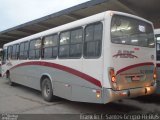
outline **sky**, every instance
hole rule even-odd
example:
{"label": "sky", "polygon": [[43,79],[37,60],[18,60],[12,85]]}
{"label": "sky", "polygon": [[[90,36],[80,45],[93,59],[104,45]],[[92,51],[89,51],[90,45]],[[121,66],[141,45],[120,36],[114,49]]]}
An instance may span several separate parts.
{"label": "sky", "polygon": [[42,17],[59,11],[79,4],[90,0],[0,0],[0,31],[2,31],[16,26]]}

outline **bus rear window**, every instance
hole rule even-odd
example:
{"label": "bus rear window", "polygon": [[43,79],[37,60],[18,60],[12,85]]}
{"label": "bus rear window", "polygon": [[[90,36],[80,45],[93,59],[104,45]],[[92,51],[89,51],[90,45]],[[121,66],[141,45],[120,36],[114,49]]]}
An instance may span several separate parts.
{"label": "bus rear window", "polygon": [[115,15],[112,17],[111,28],[111,39],[112,43],[120,44],[131,45],[145,47],[151,47],[151,48],[155,47],[154,35],[152,25],[144,21],[129,17],[119,15]]}
{"label": "bus rear window", "polygon": [[156,39],[157,43],[156,46],[157,44],[157,61],[160,61],[160,35],[156,35]]}

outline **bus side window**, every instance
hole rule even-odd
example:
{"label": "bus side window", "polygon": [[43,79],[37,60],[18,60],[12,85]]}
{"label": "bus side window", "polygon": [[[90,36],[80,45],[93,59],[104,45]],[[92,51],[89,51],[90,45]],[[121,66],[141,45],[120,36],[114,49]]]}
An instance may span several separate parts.
{"label": "bus side window", "polygon": [[[28,58],[28,43],[29,45],[28,41],[26,42],[24,42],[20,44],[20,46],[19,59],[20,59],[24,60]],[[17,49],[17,51],[18,51],[18,50]]]}
{"label": "bus side window", "polygon": [[2,64],[5,64],[7,59],[7,49],[4,49],[2,53],[3,57],[2,58]]}
{"label": "bus side window", "polygon": [[56,58],[58,53],[58,35],[52,35],[44,37],[43,43],[44,41],[43,46],[43,58],[48,59],[52,58]]}
{"label": "bus side window", "polygon": [[79,57],[77,58],[81,57],[82,53],[82,47],[83,33],[83,29],[81,28],[76,29],[71,31],[70,47],[69,56],[74,58]]}
{"label": "bus side window", "polygon": [[60,33],[60,39],[59,52],[59,57],[62,58],[68,58],[69,56],[69,48],[70,36],[70,32],[68,31],[66,32],[64,32]]}
{"label": "bus side window", "polygon": [[7,59],[10,60],[11,58],[12,50],[12,46],[8,46],[7,51]]}
{"label": "bus side window", "polygon": [[29,46],[29,59],[39,59],[41,54],[41,39],[34,39],[36,40],[31,40]]}
{"label": "bus side window", "polygon": [[20,58],[19,57],[19,44],[17,44],[16,47],[16,59]]}
{"label": "bus side window", "polygon": [[27,59],[28,57],[28,52],[29,46],[29,42],[28,41],[24,43],[24,59]]}
{"label": "bus side window", "polygon": [[23,59],[23,55],[25,54],[23,54],[24,48],[24,43],[22,43],[21,42],[20,47],[19,59]]}
{"label": "bus side window", "polygon": [[83,29],[79,27],[80,28],[76,28],[72,30],[60,33],[60,39],[59,54],[59,58],[80,58],[82,54],[82,44],[83,40],[82,42],[83,38]]}
{"label": "bus side window", "polygon": [[85,29],[85,34],[84,49],[84,57],[87,58],[95,58],[99,57],[101,53],[102,35],[102,30],[103,28],[102,23],[94,23],[96,24],[88,25]]}
{"label": "bus side window", "polygon": [[14,60],[18,59],[19,49],[19,44],[15,44],[14,46],[13,44],[12,55],[12,59]]}
{"label": "bus side window", "polygon": [[12,59],[15,59],[16,45],[13,45],[12,55]]}

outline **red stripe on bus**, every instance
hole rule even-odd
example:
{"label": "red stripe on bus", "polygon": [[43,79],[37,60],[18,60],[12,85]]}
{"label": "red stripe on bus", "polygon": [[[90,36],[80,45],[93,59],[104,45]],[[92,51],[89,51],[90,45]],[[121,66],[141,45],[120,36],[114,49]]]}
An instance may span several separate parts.
{"label": "red stripe on bus", "polygon": [[135,64],[130,66],[124,67],[126,68],[120,69],[118,72],[117,70],[117,75],[122,72],[126,71],[130,69],[142,66],[153,65],[155,64],[151,62],[146,62],[148,63],[143,63]]}
{"label": "red stripe on bus", "polygon": [[33,65],[37,65],[49,67],[55,68],[61,70],[72,74],[84,79],[85,80],[99,87],[103,87],[102,86],[99,80],[96,79],[88,75],[81,72],[65,66],[54,63],[44,62],[37,61],[33,61],[31,62],[27,62],[19,64],[11,68],[12,69],[22,66]]}
{"label": "red stripe on bus", "polygon": [[156,63],[158,64],[155,66],[160,67],[160,63]]}

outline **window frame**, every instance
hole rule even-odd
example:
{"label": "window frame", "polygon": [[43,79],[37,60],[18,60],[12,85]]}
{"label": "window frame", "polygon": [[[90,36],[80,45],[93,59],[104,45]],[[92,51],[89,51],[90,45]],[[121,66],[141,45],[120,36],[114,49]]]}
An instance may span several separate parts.
{"label": "window frame", "polygon": [[[126,45],[139,47],[148,48],[155,48],[156,46],[156,42],[154,42],[154,47],[150,47],[137,45],[128,44],[116,43],[112,41],[111,30],[112,26],[112,22],[113,16],[120,16],[128,18],[133,18],[134,20],[141,21],[147,23],[151,25],[153,32],[153,36],[154,34],[153,26],[149,23],[140,19],[136,19],[136,18],[123,15],[115,14],[111,17],[110,26],[110,39],[111,43],[117,45],[115,44],[120,45]],[[148,41],[147,40],[147,42],[148,42]]]}
{"label": "window frame", "polygon": [[[11,59],[14,60],[18,60],[19,58],[20,48],[20,44],[13,44],[12,47],[12,52]],[[12,56],[13,58],[13,47],[16,46],[15,55],[16,58],[13,59]],[[18,48],[18,52],[17,53],[17,48]],[[18,46],[18,47],[17,47],[17,46]]]}
{"label": "window frame", "polygon": [[10,44],[7,48],[7,60],[11,60],[12,56],[12,50],[10,50],[10,55],[9,53],[10,57],[8,55],[8,49],[11,47],[13,50],[13,46],[11,45]]}
{"label": "window frame", "polygon": [[[72,59],[78,59],[82,58],[83,54],[83,49],[84,35],[84,29],[81,25],[81,27],[77,27],[73,29],[70,29],[70,42],[69,46],[79,44],[83,45],[82,46],[81,51],[81,55],[77,57],[71,57],[70,54],[70,46],[69,49],[69,58]],[[81,43],[72,43],[71,45],[71,32],[75,30],[82,30],[82,39]]]}
{"label": "window frame", "polygon": [[[40,42],[42,42],[41,47],[41,59],[45,60],[49,60],[56,59],[58,58],[59,44],[59,34],[57,33],[53,33],[55,34],[50,34],[42,37],[42,41]],[[56,36],[57,34],[57,46],[53,46],[45,47],[44,46],[45,37],[54,36]],[[45,58],[44,56],[44,52],[45,48],[52,48],[52,58]],[[57,47],[57,56],[55,57],[53,57],[53,48],[56,47]]]}
{"label": "window frame", "polygon": [[[23,43],[22,41],[19,45],[19,55],[18,56],[19,60],[27,60],[29,56],[29,41],[24,41]],[[20,58],[20,51],[21,53],[20,48],[21,44],[23,44],[24,43],[24,51],[23,52],[27,52],[27,58],[23,59],[25,58]],[[25,48],[25,43],[28,43],[28,49],[26,51]],[[25,53],[23,53],[23,54],[24,54]]]}
{"label": "window frame", "polygon": [[65,46],[68,45],[70,47],[70,39],[69,39],[69,43],[67,44],[66,44],[60,45],[60,38],[62,33],[69,32],[69,38],[70,38],[70,30],[66,30],[59,33],[59,35],[58,48],[58,58],[61,59],[69,59],[69,54],[68,52],[68,57],[61,57],[59,53],[60,53],[60,48],[61,46]]}
{"label": "window frame", "polygon": [[[37,60],[42,58],[42,45],[43,47],[42,42],[43,39],[40,37],[33,39],[29,41],[28,54],[28,59],[31,60]],[[33,41],[37,41],[35,40],[40,40],[41,42],[41,44],[40,48],[36,49],[32,49],[30,50],[30,45],[32,44],[29,44]],[[35,51],[39,49],[40,50],[39,53],[40,51],[39,55],[40,54],[38,58],[36,58],[36,52],[34,58],[32,58],[34,59],[30,58],[30,53],[29,55],[30,51],[33,51],[34,50]]]}
{"label": "window frame", "polygon": [[[87,24],[84,29],[84,35],[83,40],[84,38],[83,43],[83,58],[88,59],[99,59],[102,55],[103,39],[103,30],[104,32],[103,28],[104,30],[103,26],[104,28],[103,23],[102,21],[98,21],[90,24]],[[97,25],[100,24],[102,25],[102,31],[101,38],[100,42],[101,40],[100,46],[101,44],[100,48],[101,46],[100,50],[100,52],[99,56],[89,56],[89,57],[84,55],[85,44],[86,34],[86,28],[89,26],[93,25]],[[97,39],[96,41],[98,41]],[[94,35],[94,34],[93,33],[93,35]],[[93,37],[94,39],[94,36]],[[93,41],[92,40],[92,42],[93,42]]]}
{"label": "window frame", "polygon": [[4,50],[3,48],[2,59],[2,65],[4,65],[6,63],[7,59],[7,48],[5,48]]}
{"label": "window frame", "polygon": [[[78,26],[80,27],[77,27],[67,30],[60,32],[59,35],[58,48],[58,58],[61,59],[78,59],[82,58],[83,54],[83,49],[84,35],[84,28],[82,26]],[[82,30],[82,39],[81,43],[77,43],[71,44],[71,32],[75,30],[80,30],[78,29]],[[77,57],[71,57],[70,54],[70,46],[72,45],[76,45],[77,44],[81,44],[82,46],[81,55]],[[61,57],[59,56],[59,52],[60,46],[65,46],[65,45],[69,45],[69,56],[67,57]],[[62,45],[60,45],[60,36],[62,33],[66,33],[64,32],[69,32],[69,38],[70,36],[69,43],[68,44]]]}

